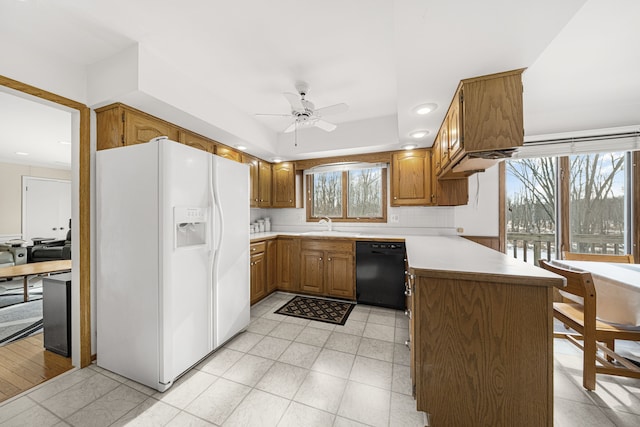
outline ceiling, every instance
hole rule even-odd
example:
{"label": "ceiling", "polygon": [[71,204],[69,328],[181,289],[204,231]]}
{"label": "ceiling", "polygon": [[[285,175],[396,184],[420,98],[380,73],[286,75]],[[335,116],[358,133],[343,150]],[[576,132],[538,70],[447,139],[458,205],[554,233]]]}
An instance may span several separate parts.
{"label": "ceiling", "polygon": [[[525,133],[531,135],[634,125],[640,124],[640,49],[640,3],[635,0],[482,0],[318,0],[259,0],[158,2],[151,0],[82,0],[0,0],[0,37],[19,40],[21,44],[85,67],[114,55],[136,43],[170,63],[205,92],[254,120],[280,141],[277,148],[253,153],[291,158],[332,155],[350,149],[354,152],[398,149],[415,129],[431,132],[417,143],[430,147],[460,79],[525,67],[524,78]],[[43,119],[33,126],[35,114],[14,106],[8,97],[1,96],[0,162],[15,157],[15,140],[23,148],[35,143],[33,162],[41,152],[43,162],[54,158],[49,149],[60,148],[56,140],[64,138]],[[314,150],[294,151],[290,138],[280,133],[291,123],[288,118],[255,116],[259,113],[287,114],[291,110],[282,92],[295,92],[295,82],[304,80],[311,86],[307,96],[318,108],[344,102],[351,108],[345,113],[325,118],[339,126],[332,134],[315,129],[301,130],[298,137],[302,145],[307,131]],[[385,139],[374,147],[356,137],[377,126],[386,128]],[[439,107],[427,116],[417,116],[412,110],[421,103],[436,103]],[[4,121],[9,112],[24,112]],[[39,146],[49,140],[47,150]],[[224,121],[212,125],[225,127]]]}

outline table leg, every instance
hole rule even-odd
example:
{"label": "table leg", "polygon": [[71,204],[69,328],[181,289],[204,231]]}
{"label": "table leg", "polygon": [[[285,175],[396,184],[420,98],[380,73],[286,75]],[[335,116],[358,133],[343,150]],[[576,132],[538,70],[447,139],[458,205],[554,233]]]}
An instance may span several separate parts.
{"label": "table leg", "polygon": [[28,286],[28,275],[26,275],[23,277],[24,295],[24,302],[28,302],[29,301]]}

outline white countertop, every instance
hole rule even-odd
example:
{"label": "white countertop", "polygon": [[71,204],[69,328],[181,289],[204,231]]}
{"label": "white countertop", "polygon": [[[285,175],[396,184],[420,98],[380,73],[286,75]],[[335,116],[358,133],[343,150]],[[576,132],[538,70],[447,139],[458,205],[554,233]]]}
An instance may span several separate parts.
{"label": "white countertop", "polygon": [[[559,281],[561,277],[541,268],[526,263],[499,252],[458,236],[419,236],[339,232],[334,234],[326,234],[324,237],[341,237],[357,240],[382,239],[405,239],[409,267],[419,273],[432,272],[453,272],[457,274],[467,273],[485,275],[498,275],[515,278],[534,278],[548,283],[548,279],[556,285],[560,285]],[[321,234],[310,234],[303,232],[290,232],[278,231],[274,232],[251,234],[251,239],[256,240],[270,238],[278,236],[323,237]]]}

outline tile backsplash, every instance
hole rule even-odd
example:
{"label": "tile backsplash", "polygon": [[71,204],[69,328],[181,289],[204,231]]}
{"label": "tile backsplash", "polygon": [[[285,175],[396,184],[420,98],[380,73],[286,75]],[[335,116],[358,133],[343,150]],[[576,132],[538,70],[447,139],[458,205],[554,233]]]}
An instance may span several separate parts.
{"label": "tile backsplash", "polygon": [[[455,210],[451,207],[388,207],[387,214],[387,223],[353,223],[337,222],[333,223],[333,230],[356,232],[374,232],[378,234],[392,234],[396,233],[422,235],[451,235],[456,234],[455,227]],[[272,231],[308,231],[325,229],[325,225],[320,225],[315,222],[307,222],[305,209],[251,209],[251,223],[260,218],[271,217]]]}

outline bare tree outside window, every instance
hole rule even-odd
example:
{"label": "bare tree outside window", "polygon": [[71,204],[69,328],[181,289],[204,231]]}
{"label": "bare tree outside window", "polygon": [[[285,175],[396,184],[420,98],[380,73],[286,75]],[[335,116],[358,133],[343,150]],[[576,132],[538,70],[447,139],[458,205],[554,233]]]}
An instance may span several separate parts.
{"label": "bare tree outside window", "polygon": [[342,172],[324,172],[322,173],[317,173],[313,175],[313,195],[312,216],[317,217],[325,216],[332,217],[342,217]]}
{"label": "bare tree outside window", "polygon": [[625,187],[624,182],[624,167],[625,153],[611,153],[579,155],[570,157],[570,231],[571,251],[583,253],[624,253],[624,233],[625,229],[624,208]]}
{"label": "bare tree outside window", "polygon": [[[612,254],[625,253],[624,234],[626,229],[625,218],[625,196],[627,192],[624,175],[625,153],[599,153],[595,154],[574,155],[569,157],[569,205],[560,208],[569,211],[569,224],[563,225],[570,228],[570,251],[585,253],[607,253]],[[555,204],[559,198],[555,195],[556,158],[536,158],[507,161],[507,232],[508,248],[513,251],[515,257],[533,261],[542,257],[549,258],[555,252],[556,212]],[[533,250],[533,256],[527,257],[527,252]]]}
{"label": "bare tree outside window", "polygon": [[309,194],[308,199],[308,220],[314,220],[323,216],[327,216],[339,221],[353,221],[386,222],[386,169],[379,167],[370,168],[356,168],[344,171],[330,172],[317,172],[310,175],[307,181]]}
{"label": "bare tree outside window", "polygon": [[378,217],[382,216],[382,179],[381,168],[364,169],[349,171],[348,204],[347,217]]}

